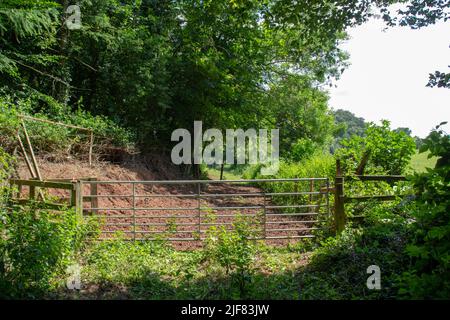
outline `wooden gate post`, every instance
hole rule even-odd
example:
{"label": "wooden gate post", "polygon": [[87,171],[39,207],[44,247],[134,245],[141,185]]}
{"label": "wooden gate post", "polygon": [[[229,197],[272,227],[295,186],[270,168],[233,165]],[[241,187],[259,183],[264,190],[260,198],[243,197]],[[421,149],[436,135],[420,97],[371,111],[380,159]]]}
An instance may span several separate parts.
{"label": "wooden gate post", "polygon": [[81,218],[83,217],[83,182],[78,180],[75,185],[76,195],[76,211],[77,215]]}
{"label": "wooden gate post", "polygon": [[346,223],[346,217],[344,203],[344,177],[342,176],[342,172],[340,162],[341,161],[337,159],[336,164],[335,190],[335,203],[334,212],[335,218],[336,234],[340,234],[344,230]]}
{"label": "wooden gate post", "polygon": [[[96,183],[90,183],[90,192],[91,200],[90,198],[91,206],[91,212],[93,213],[97,213],[97,211],[99,210],[95,209],[99,207],[98,188],[98,184]],[[98,179],[96,178],[90,178],[89,181],[98,181]]]}

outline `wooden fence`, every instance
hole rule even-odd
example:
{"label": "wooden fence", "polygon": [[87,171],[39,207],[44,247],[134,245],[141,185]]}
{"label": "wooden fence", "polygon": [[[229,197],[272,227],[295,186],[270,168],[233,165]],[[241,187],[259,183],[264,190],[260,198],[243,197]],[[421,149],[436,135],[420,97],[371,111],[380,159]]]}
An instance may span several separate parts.
{"label": "wooden fence", "polygon": [[390,201],[395,200],[398,196],[390,195],[350,196],[345,195],[344,182],[359,181],[365,182],[370,181],[394,182],[399,181],[405,181],[407,177],[398,175],[358,175],[344,176],[341,169],[340,161],[337,161],[336,166],[335,186],[333,190],[335,195],[334,204],[334,211],[336,231],[338,233],[343,231],[347,222],[347,216],[345,210],[345,204],[353,202],[362,202],[370,200],[385,201]]}
{"label": "wooden fence", "polygon": [[[98,206],[98,199],[95,197],[83,197],[83,193],[82,186],[92,180],[90,194],[97,195],[97,186],[94,182],[97,178],[86,178],[81,180],[61,179],[52,179],[43,181],[36,179],[27,180],[21,179],[12,179],[9,181],[12,190],[11,199],[12,204],[27,205],[37,205],[41,208],[45,209],[58,210],[74,207],[79,214],[82,215],[83,201],[89,201],[93,207]],[[61,197],[62,202],[52,202],[45,199],[43,191],[46,189],[51,189],[70,192],[68,198]],[[28,194],[24,193],[26,187],[28,190]]]}

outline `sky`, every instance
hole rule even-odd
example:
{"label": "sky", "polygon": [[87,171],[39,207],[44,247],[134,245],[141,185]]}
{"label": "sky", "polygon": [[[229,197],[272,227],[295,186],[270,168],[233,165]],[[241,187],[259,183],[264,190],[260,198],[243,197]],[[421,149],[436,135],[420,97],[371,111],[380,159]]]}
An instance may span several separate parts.
{"label": "sky", "polygon": [[[425,87],[428,81],[428,75],[436,70],[448,73],[450,62],[450,22],[437,24],[418,30],[413,30],[408,27],[397,27],[388,29],[383,32],[384,24],[381,20],[371,20],[365,24],[348,30],[350,39],[341,44],[342,48],[350,54],[350,64],[339,80],[335,81],[335,87],[329,89],[330,97],[329,105],[334,109],[344,109],[352,112],[357,116],[378,123],[383,119],[391,120],[392,128],[403,127],[409,127],[414,135],[424,137],[438,124],[443,121],[450,121],[450,89]],[[445,131],[450,134],[450,125],[445,125]]]}

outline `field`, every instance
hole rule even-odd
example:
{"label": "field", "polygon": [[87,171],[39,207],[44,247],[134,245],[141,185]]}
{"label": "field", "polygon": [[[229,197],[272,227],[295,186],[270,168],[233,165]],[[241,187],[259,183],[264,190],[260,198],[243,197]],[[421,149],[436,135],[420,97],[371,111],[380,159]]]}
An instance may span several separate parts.
{"label": "field", "polygon": [[420,153],[416,152],[412,157],[411,161],[410,166],[411,167],[410,172],[415,172],[419,173],[427,171],[426,170],[426,168],[434,168],[435,165],[438,157],[434,157],[428,158],[429,152]]}

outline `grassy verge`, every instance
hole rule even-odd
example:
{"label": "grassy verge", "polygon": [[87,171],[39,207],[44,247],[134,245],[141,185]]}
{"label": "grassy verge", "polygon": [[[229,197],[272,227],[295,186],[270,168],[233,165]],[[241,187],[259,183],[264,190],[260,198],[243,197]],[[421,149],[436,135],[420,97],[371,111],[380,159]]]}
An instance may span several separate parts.
{"label": "grassy verge", "polygon": [[[68,299],[149,299],[155,300],[176,299],[278,299],[299,300],[322,299],[400,299],[398,277],[409,265],[409,259],[404,252],[408,237],[407,220],[400,215],[387,213],[386,207],[380,206],[366,221],[365,225],[348,229],[338,237],[326,239],[319,243],[306,241],[280,248],[269,247],[261,242],[248,243],[234,234],[229,233],[215,244],[213,250],[206,245],[204,249],[192,251],[176,251],[165,243],[145,242],[132,243],[119,240],[97,243],[83,253],[80,263],[82,267],[82,290],[76,291],[62,289],[53,296]],[[381,270],[381,290],[370,290],[367,286],[368,273],[367,268],[373,265],[379,266]],[[239,250],[245,247],[246,253]]]}
{"label": "grassy verge", "polygon": [[131,243],[118,240],[100,243],[94,246],[84,254],[82,264],[82,281],[83,287],[81,291],[70,291],[64,288],[56,295],[61,298],[80,299],[201,299],[299,299],[299,283],[296,279],[298,269],[307,264],[309,253],[305,253],[299,247],[279,248],[269,248],[260,244],[252,258],[252,269],[248,276],[244,291],[240,290],[235,278],[218,263],[212,260],[206,250],[186,251],[177,251],[164,244],[150,242],[144,243]]}

